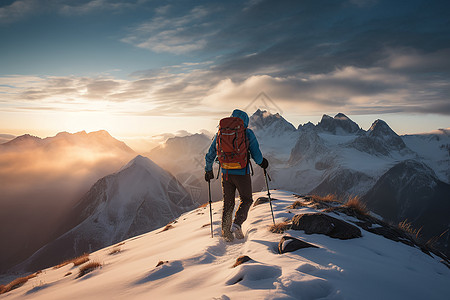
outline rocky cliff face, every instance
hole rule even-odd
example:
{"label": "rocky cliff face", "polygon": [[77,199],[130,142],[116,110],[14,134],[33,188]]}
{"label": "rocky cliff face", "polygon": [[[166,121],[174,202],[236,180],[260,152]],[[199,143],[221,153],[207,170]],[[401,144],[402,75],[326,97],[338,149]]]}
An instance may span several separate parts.
{"label": "rocky cliff face", "polygon": [[380,120],[376,120],[372,125],[368,131],[364,134],[360,136],[350,143],[350,146],[355,148],[360,151],[368,153],[374,155],[378,155],[389,156],[394,151],[406,151],[407,148],[401,137],[396,134],[384,121]]}
{"label": "rocky cliff face", "polygon": [[439,180],[433,170],[424,164],[413,160],[407,160],[397,164],[387,171],[365,195],[362,199],[368,206],[373,211],[387,219],[394,222],[398,222],[406,220],[414,225],[415,228],[422,228],[422,234],[428,238],[444,233],[444,235],[436,242],[443,248],[448,248],[450,225],[450,221],[448,217],[450,214],[450,185]]}
{"label": "rocky cliff face", "polygon": [[316,126],[319,131],[323,131],[335,134],[356,133],[361,130],[358,125],[345,115],[339,112],[334,118],[325,114],[323,116],[320,122]]}

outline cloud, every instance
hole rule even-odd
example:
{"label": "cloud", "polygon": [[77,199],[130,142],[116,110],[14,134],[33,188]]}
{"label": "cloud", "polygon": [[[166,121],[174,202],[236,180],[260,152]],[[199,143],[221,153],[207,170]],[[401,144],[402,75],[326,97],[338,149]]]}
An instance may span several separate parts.
{"label": "cloud", "polygon": [[95,12],[104,11],[123,12],[124,10],[133,9],[145,4],[146,0],[126,1],[104,0],[91,0],[86,2],[66,0],[15,0],[11,4],[0,7],[0,23],[12,23],[34,15],[41,15],[44,13],[54,13],[66,16],[71,15],[83,15]]}
{"label": "cloud", "polygon": [[[108,76],[86,77],[66,76],[19,77],[9,76],[0,78],[0,102],[9,104],[5,108],[36,108],[73,109],[75,104],[84,105],[104,103],[100,108],[116,113],[144,116],[169,115],[175,116],[217,114],[236,106],[244,107],[263,90],[283,107],[302,113],[321,112],[339,107],[348,112],[373,113],[390,111],[450,113],[447,107],[450,84],[450,45],[448,38],[450,31],[445,10],[448,4],[442,3],[425,4],[421,1],[413,1],[407,5],[387,1],[341,0],[326,4],[315,1],[289,1],[285,3],[274,1],[221,2],[213,3],[207,1],[175,5],[171,0],[152,7],[147,20],[137,19],[122,40],[134,46],[162,53],[164,58],[177,56],[177,62],[184,59],[185,63],[133,72],[126,80]],[[95,0],[85,2],[76,7],[95,10],[102,4],[112,9],[124,1]]]}
{"label": "cloud", "polygon": [[216,31],[206,19],[213,13],[213,10],[200,6],[195,7],[185,14],[178,16],[170,17],[166,15],[171,6],[163,6],[156,10],[157,15],[149,22],[145,22],[134,28],[127,36],[122,39],[123,42],[131,44],[137,47],[150,50],[159,53],[165,53],[182,54],[196,51],[204,48],[209,37]]}
{"label": "cloud", "polygon": [[31,14],[36,10],[39,9],[39,0],[21,0],[19,1],[15,1],[8,5],[0,7],[0,23],[9,23],[23,18]]}
{"label": "cloud", "polygon": [[[72,135],[64,134],[44,140],[30,138],[25,137],[13,144],[0,145],[0,211],[0,234],[9,247],[1,247],[0,252],[0,270],[18,263],[19,258],[25,259],[36,251],[58,233],[64,223],[64,219],[73,207],[98,179],[117,171],[136,155],[117,145],[107,141],[102,133],[80,133]],[[23,240],[27,240],[27,247],[23,247]],[[29,228],[40,228],[36,232]]]}

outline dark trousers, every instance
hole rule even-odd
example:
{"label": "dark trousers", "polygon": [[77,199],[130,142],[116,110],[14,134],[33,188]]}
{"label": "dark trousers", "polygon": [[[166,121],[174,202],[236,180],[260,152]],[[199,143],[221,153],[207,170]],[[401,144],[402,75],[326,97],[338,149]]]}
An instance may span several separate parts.
{"label": "dark trousers", "polygon": [[235,205],[235,192],[237,188],[240,198],[240,204],[238,209],[235,214],[234,223],[235,223],[241,226],[243,222],[247,219],[248,212],[250,208],[253,201],[252,196],[252,189],[251,178],[250,174],[244,175],[238,175],[228,174],[222,176],[222,185],[224,202],[222,220],[222,231],[229,232],[231,228],[232,222],[232,216]]}

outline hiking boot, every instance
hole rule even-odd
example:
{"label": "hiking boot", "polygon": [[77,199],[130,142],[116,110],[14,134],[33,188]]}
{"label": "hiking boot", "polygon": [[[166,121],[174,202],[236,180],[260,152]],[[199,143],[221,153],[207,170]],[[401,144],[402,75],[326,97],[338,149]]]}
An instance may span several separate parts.
{"label": "hiking boot", "polygon": [[222,236],[226,242],[232,242],[234,239],[234,237],[231,231],[222,231]]}
{"label": "hiking boot", "polygon": [[234,234],[237,239],[243,239],[244,237],[243,230],[242,232],[241,226],[235,223],[233,223],[231,230]]}

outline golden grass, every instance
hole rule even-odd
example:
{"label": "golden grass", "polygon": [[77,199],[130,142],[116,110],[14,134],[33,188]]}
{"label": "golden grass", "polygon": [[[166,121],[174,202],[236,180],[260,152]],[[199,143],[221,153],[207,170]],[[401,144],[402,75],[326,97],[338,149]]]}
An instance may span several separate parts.
{"label": "golden grass", "polygon": [[5,285],[0,286],[0,294],[2,294],[6,293],[10,291],[18,288],[25,284],[28,280],[37,276],[36,273],[30,275],[18,278]]}
{"label": "golden grass", "polygon": [[81,256],[77,258],[76,258],[71,262],[75,265],[73,266],[78,266],[85,263],[89,261],[89,254],[86,254],[86,253]]}
{"label": "golden grass", "polygon": [[111,249],[108,254],[110,255],[114,255],[121,252],[122,251],[120,247],[121,246],[115,246],[112,248]]}
{"label": "golden grass", "polygon": [[359,196],[350,196],[346,203],[343,205],[341,206],[352,209],[356,212],[362,215],[367,215],[370,213],[369,212],[366,205],[363,203],[361,201]]}
{"label": "golden grass", "polygon": [[325,196],[312,195],[308,197],[315,201],[328,202],[340,202],[335,194],[329,194]]}
{"label": "golden grass", "polygon": [[75,264],[74,265],[74,266],[78,266],[88,261],[89,261],[89,255],[88,253],[84,253],[84,254],[78,257],[67,260],[52,268],[57,269],[58,269],[62,267],[71,263]]}
{"label": "golden grass", "polygon": [[203,208],[208,206],[209,204],[209,202],[207,202],[199,206],[199,208]]}
{"label": "golden grass", "polygon": [[269,231],[273,233],[279,233],[279,234],[283,233],[287,230],[290,229],[291,225],[290,223],[285,221],[285,222],[278,223],[269,227]]}
{"label": "golden grass", "polygon": [[410,222],[407,222],[406,218],[405,220],[399,223],[398,223],[397,227],[408,235],[416,241],[418,241],[421,237],[421,232],[422,228],[418,229],[415,229]]}
{"label": "golden grass", "polygon": [[89,263],[84,265],[79,268],[79,273],[77,278],[79,278],[85,275],[102,266],[102,264],[98,262],[94,261],[93,261]]}
{"label": "golden grass", "polygon": [[291,209],[295,209],[303,207],[305,207],[309,206],[302,201],[297,200],[286,208]]}
{"label": "golden grass", "polygon": [[164,229],[159,232],[163,232],[173,228],[175,227],[171,224],[168,224],[163,228]]}

